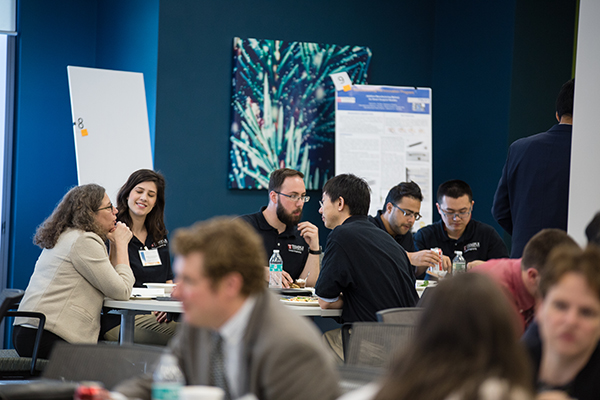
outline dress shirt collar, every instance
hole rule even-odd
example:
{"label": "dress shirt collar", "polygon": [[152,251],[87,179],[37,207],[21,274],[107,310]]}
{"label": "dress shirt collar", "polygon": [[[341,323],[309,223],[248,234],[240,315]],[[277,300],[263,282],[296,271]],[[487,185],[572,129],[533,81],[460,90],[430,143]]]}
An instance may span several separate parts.
{"label": "dress shirt collar", "polygon": [[226,344],[235,346],[240,343],[245,332],[253,309],[256,302],[256,297],[252,296],[246,299],[246,300],[237,312],[219,329],[219,333],[223,338]]}

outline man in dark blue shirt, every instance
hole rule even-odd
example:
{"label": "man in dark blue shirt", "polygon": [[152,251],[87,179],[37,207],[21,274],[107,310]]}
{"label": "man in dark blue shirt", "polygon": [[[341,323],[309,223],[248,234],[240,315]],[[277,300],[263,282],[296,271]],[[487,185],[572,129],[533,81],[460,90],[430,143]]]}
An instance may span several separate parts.
{"label": "man in dark blue shirt", "polygon": [[499,235],[493,227],[471,218],[474,204],[471,188],[467,183],[461,180],[451,180],[441,184],[438,189],[436,206],[441,216],[441,220],[419,230],[415,235],[415,243],[419,249],[441,248],[444,255],[453,259],[456,251],[462,251],[469,268],[495,258],[508,258],[508,252],[504,243]]}
{"label": "man in dark blue shirt", "polygon": [[[420,188],[416,183],[412,182],[403,182],[391,188],[386,197],[383,210],[378,211],[375,217],[369,217],[369,220],[378,227],[391,235],[397,243],[401,245],[406,251],[411,263],[415,269],[415,274],[420,275],[424,273],[428,267],[437,265],[440,261],[440,257],[437,252],[427,249],[419,251],[414,242],[411,230],[415,222],[421,218],[420,212],[421,204],[423,197]],[[443,258],[444,269],[449,269],[451,262],[446,255]]]}
{"label": "man in dark blue shirt", "polygon": [[306,286],[312,287],[318,278],[320,266],[319,264],[321,251],[319,243],[318,228],[313,224],[307,221],[300,222],[304,205],[310,198],[307,194],[303,179],[304,175],[300,172],[289,168],[282,168],[271,173],[268,190],[269,198],[268,205],[253,214],[244,215],[240,217],[251,225],[262,238],[267,258],[271,255],[274,249],[279,250],[283,260],[283,284],[286,288],[296,279],[309,277]]}
{"label": "man in dark blue shirt", "polygon": [[509,148],[506,162],[494,198],[492,214],[505,231],[512,236],[511,258],[520,258],[524,248],[531,237],[541,230],[547,228],[567,229],[568,203],[569,192],[574,86],[574,78],[563,85],[556,101],[556,118],[558,123],[547,131],[517,140]]}

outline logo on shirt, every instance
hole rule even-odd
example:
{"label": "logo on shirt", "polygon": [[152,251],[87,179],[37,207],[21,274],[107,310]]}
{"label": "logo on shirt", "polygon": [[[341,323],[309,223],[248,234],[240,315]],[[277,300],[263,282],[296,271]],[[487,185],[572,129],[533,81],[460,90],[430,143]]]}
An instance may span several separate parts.
{"label": "logo on shirt", "polygon": [[480,246],[480,242],[471,242],[473,243],[469,243],[464,246],[464,253],[471,252],[469,251],[474,251],[478,250]]}
{"label": "logo on shirt", "polygon": [[168,246],[168,240],[165,238],[157,242],[152,244],[151,248],[158,248],[156,249],[163,247]]}
{"label": "logo on shirt", "polygon": [[291,252],[299,254],[302,254],[304,251],[304,246],[300,245],[292,244],[288,244],[288,251]]}

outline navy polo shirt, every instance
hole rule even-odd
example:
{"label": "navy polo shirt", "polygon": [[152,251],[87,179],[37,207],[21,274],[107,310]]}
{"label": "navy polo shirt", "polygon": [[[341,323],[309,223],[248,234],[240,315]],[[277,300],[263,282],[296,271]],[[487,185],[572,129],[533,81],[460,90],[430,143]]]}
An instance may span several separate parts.
{"label": "navy polo shirt", "polygon": [[287,227],[285,231],[280,234],[276,228],[274,228],[267,222],[262,213],[266,208],[264,205],[258,213],[251,214],[240,216],[240,218],[249,223],[263,239],[264,248],[268,258],[265,263],[266,266],[272,254],[273,250],[278,249],[283,260],[283,269],[290,274],[292,279],[298,279],[304,268],[308,257],[309,246],[300,234],[296,225]]}
{"label": "navy polo shirt", "polygon": [[405,250],[395,242],[391,235],[373,225],[364,215],[349,217],[329,234],[320,273],[315,290],[318,297],[332,299],[343,293],[342,321],[346,322],[363,321],[376,321],[376,312],[387,308],[404,307],[414,307],[418,299],[414,283],[412,268]]}
{"label": "navy polo shirt", "polygon": [[484,223],[471,219],[462,235],[458,240],[452,239],[448,236],[445,230],[443,220],[440,220],[430,225],[421,228],[414,236],[415,244],[419,250],[429,249],[437,247],[442,249],[443,254],[447,256],[452,260],[455,256],[454,250],[462,251],[466,263],[476,260],[486,261],[491,259],[504,258],[508,258],[508,252],[506,246],[497,232],[493,227]]}
{"label": "navy polo shirt", "polygon": [[[173,274],[171,266],[168,242],[167,237],[159,241],[154,241],[152,235],[148,234],[144,244],[134,235],[128,244],[128,250],[130,265],[135,278],[134,287],[143,287],[143,283],[164,283],[168,280],[173,280]],[[140,256],[139,251],[147,248],[149,250],[157,248],[162,265],[152,266],[143,266]]]}
{"label": "navy polo shirt", "polygon": [[[393,237],[395,241],[399,244],[408,252],[417,252],[418,250],[414,242],[412,233],[410,230],[404,235],[397,235]],[[379,228],[383,230],[387,233],[387,231],[384,225],[381,217],[382,213],[380,209],[375,217],[370,216],[368,217],[369,221]]]}

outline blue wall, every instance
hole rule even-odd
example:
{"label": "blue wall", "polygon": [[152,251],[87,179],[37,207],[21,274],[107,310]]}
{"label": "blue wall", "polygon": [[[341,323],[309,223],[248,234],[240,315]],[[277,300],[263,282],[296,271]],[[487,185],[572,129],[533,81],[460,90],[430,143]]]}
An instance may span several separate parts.
{"label": "blue wall", "polygon": [[[167,175],[167,225],[171,230],[219,214],[240,214],[254,211],[267,202],[265,191],[231,191],[226,188],[229,142],[232,41],[234,36],[321,42],[369,46],[374,52],[368,79],[371,84],[429,86],[433,88],[434,186],[449,178],[462,178],[473,186],[476,201],[475,218],[492,223],[489,208],[510,140],[535,132],[519,129],[519,117],[544,129],[551,122],[546,109],[531,105],[547,101],[548,93],[536,94],[539,89],[551,86],[551,97],[555,97],[555,83],[569,79],[575,13],[575,0],[506,1],[501,6],[473,0],[462,2],[459,9],[449,0],[401,1],[291,1],[225,1],[169,0],[126,0],[20,0],[19,21],[16,119],[9,286],[25,288],[40,250],[31,241],[37,225],[45,219],[68,188],[77,182],[66,69],[67,64],[145,72],[151,128],[156,114],[155,166]],[[319,191],[306,207],[306,217],[326,233],[317,212]],[[548,59],[556,66],[547,67],[543,60]],[[524,102],[523,92],[531,95]]]}
{"label": "blue wall", "polygon": [[[159,0],[86,1],[72,0],[20,0],[18,4],[18,21],[15,123],[10,242],[10,262],[8,274],[8,287],[22,288],[26,287],[40,251],[32,242],[36,227],[48,216],[68,189],[77,183],[74,143],[66,66],[70,65],[116,69],[144,72],[148,100],[154,99],[156,94],[156,65]],[[150,101],[149,114],[154,115],[155,105]],[[118,39],[118,34],[128,35],[127,39]]]}
{"label": "blue wall", "polygon": [[[165,174],[167,181],[167,200],[166,222],[171,229],[219,214],[241,214],[254,212],[268,201],[266,191],[236,191],[227,189],[232,58],[233,37],[293,40],[334,44],[369,46],[373,53],[369,74],[369,84],[431,86],[434,37],[434,1],[407,2],[372,1],[367,4],[363,1],[273,1],[259,0],[251,2],[233,1],[216,2],[187,0],[161,2],[160,25],[155,166]],[[317,211],[320,192],[309,193],[313,198],[305,207],[305,218],[317,224],[324,238],[327,231],[323,226]]]}
{"label": "blue wall", "polygon": [[[487,2],[467,0],[458,7],[452,1],[437,1],[436,12],[433,87],[433,110],[434,192],[442,182],[451,179],[462,179],[472,186],[475,201],[473,218],[489,223],[494,223],[490,211],[498,177],[494,174],[505,162],[509,116],[515,1]],[[434,215],[436,220],[440,218],[434,204]]]}

